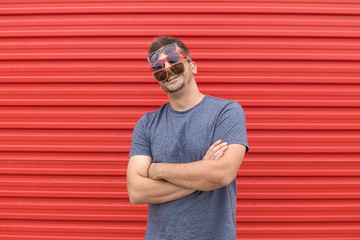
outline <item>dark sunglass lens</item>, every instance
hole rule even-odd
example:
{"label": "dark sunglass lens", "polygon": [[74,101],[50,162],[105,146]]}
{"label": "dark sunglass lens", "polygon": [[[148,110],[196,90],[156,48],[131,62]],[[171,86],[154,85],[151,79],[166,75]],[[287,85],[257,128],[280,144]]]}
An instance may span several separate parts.
{"label": "dark sunglass lens", "polygon": [[163,68],[163,62],[162,61],[158,61],[154,63],[153,62],[152,67],[153,71],[155,71],[159,70]]}
{"label": "dark sunglass lens", "polygon": [[159,81],[162,81],[166,80],[167,76],[167,72],[164,70],[160,70],[162,71],[158,71],[153,73],[155,78]]}
{"label": "dark sunglass lens", "polygon": [[175,64],[175,63],[179,62],[180,58],[179,54],[175,53],[176,54],[172,54],[167,57],[167,61],[171,64]]}
{"label": "dark sunglass lens", "polygon": [[170,69],[173,73],[177,75],[183,73],[184,71],[184,64],[182,62],[178,62],[180,63],[175,64],[170,67]]}

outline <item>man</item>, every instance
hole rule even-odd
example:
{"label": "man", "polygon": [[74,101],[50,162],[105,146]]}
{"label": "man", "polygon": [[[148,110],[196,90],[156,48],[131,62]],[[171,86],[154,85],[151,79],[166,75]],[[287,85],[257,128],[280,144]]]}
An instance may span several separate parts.
{"label": "man", "polygon": [[194,76],[197,72],[196,62],[192,61],[188,48],[179,40],[168,36],[160,36],[150,46],[148,60],[153,71],[153,75],[158,81],[161,87],[168,95],[169,103],[163,105],[158,110],[144,114],[137,123],[134,129],[127,173],[127,184],[130,202],[134,204],[148,203],[148,218],[145,239],[156,240],[175,239],[208,240],[212,239],[227,240],[236,239],[236,175],[245,154],[248,150],[245,116],[242,107],[237,102],[218,98],[203,94],[199,91]]}

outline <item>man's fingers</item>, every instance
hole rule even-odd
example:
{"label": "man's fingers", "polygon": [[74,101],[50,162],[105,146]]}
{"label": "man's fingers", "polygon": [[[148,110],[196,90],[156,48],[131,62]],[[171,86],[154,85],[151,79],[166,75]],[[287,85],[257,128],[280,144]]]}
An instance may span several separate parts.
{"label": "man's fingers", "polygon": [[221,142],[221,140],[216,141],[213,145],[212,144],[208,150],[210,150],[214,148],[220,144]]}
{"label": "man's fingers", "polygon": [[214,160],[220,158],[217,156],[221,153],[221,157],[223,155],[222,151],[223,153],[227,148],[227,143],[225,142],[221,143],[223,142],[220,140],[218,140],[210,147],[204,157],[204,159],[209,159]]}
{"label": "man's fingers", "polygon": [[217,152],[217,151],[225,146],[227,146],[227,143],[225,142],[223,143],[222,143],[218,145],[215,147],[214,146],[213,152]]}
{"label": "man's fingers", "polygon": [[[226,145],[222,147],[211,155],[209,159],[214,160],[218,159],[219,158],[220,158],[227,149],[229,147]],[[220,154],[220,157],[219,156]]]}
{"label": "man's fingers", "polygon": [[228,147],[228,145],[225,146],[220,149],[220,150],[224,152],[225,152],[225,151]]}
{"label": "man's fingers", "polygon": [[217,160],[223,156],[224,152],[225,151],[220,151],[218,155],[215,159],[216,160]]}
{"label": "man's fingers", "polygon": [[217,155],[213,157],[211,156],[213,155],[217,152],[221,150],[222,149],[227,146],[227,145],[226,141],[225,143],[222,143],[220,144],[210,151],[210,158],[213,158],[214,159]]}
{"label": "man's fingers", "polygon": [[218,140],[210,146],[206,153],[204,157],[204,159],[210,159],[214,152],[214,148],[220,144],[221,142],[220,138],[219,140]]}
{"label": "man's fingers", "polygon": [[220,149],[213,153],[209,158],[211,160],[215,160],[220,158],[224,153],[228,147],[227,145],[225,146],[224,146]]}
{"label": "man's fingers", "polygon": [[220,150],[218,151],[212,155],[211,160],[216,160],[222,157],[224,153],[224,151]]}

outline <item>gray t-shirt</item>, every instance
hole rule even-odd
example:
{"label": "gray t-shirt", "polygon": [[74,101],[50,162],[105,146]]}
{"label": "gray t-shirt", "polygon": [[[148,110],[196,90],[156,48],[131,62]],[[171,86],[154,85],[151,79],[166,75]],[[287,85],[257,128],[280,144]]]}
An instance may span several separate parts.
{"label": "gray t-shirt", "polygon": [[[173,110],[169,103],[165,104],[158,110],[144,114],[137,123],[133,132],[131,150],[129,156],[138,155],[144,155],[151,156],[153,162],[184,163],[197,161],[202,159],[211,145],[219,139],[230,144],[241,144],[246,146],[246,152],[249,150],[248,146],[244,110],[237,102],[205,95],[202,101],[192,108],[181,112]],[[190,195],[177,200],[161,204],[148,204],[148,218],[145,239],[152,240],[175,240],[182,239],[187,240],[191,239],[202,240],[231,240],[236,239],[236,200],[237,194],[236,179],[230,185],[211,191],[196,191]]]}

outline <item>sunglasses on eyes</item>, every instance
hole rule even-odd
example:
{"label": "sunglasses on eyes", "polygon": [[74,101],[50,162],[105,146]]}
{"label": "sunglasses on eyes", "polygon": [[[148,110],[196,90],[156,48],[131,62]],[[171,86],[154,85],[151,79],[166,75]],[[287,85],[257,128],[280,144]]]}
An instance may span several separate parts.
{"label": "sunglasses on eyes", "polygon": [[165,61],[172,65],[180,61],[182,56],[186,59],[188,58],[184,53],[177,51],[176,52],[169,54],[167,57],[156,61],[151,64],[151,68],[153,71],[157,71],[161,69],[165,68]]}
{"label": "sunglasses on eyes", "polygon": [[155,71],[152,73],[154,77],[155,78],[159,81],[164,81],[168,79],[169,73],[168,74],[169,70],[173,75],[178,75],[184,72],[185,68],[184,63],[190,59],[183,59],[178,62],[164,69],[162,69]]}

